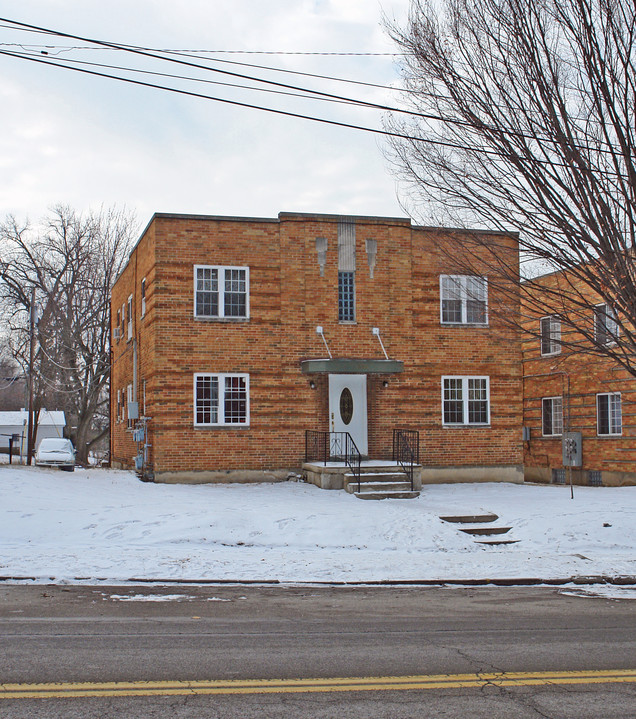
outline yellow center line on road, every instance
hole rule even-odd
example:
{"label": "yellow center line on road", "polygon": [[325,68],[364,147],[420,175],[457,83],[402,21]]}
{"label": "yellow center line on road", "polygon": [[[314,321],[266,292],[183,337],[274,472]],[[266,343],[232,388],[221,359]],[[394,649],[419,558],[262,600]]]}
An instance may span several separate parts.
{"label": "yellow center line on road", "polygon": [[513,672],[441,675],[315,678],[226,680],[101,682],[75,682],[26,684],[8,683],[0,684],[0,699],[103,697],[130,696],[254,694],[377,691],[456,689],[467,688],[479,689],[488,685],[506,687],[574,684],[623,683],[636,683],[636,669],[621,670],[595,670],[536,672]]}

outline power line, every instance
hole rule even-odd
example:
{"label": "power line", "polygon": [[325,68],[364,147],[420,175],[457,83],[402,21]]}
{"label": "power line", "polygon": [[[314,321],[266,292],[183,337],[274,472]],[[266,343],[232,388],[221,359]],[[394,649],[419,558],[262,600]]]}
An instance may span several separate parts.
{"label": "power line", "polygon": [[[308,94],[289,92],[267,88],[225,82],[174,74],[128,67],[68,58],[58,58],[61,62],[85,65],[87,66],[135,73],[144,75],[148,75],[208,84],[219,86],[235,88],[286,96],[359,106],[365,106],[362,102],[352,99],[348,100],[344,99],[340,100]],[[34,55],[28,52],[20,53],[14,51],[5,53],[15,57],[32,58],[40,58],[40,55]]]}
{"label": "power line", "polygon": [[[173,53],[229,54],[244,55],[264,55],[287,56],[322,56],[351,57],[402,57],[405,53],[355,52],[349,51],[345,52],[327,51],[284,51],[212,49],[162,48],[153,48],[145,47],[146,50],[152,50],[156,52]],[[48,49],[56,49],[61,52],[77,50],[94,50],[99,49],[89,45],[79,46],[62,46],[29,44],[28,47]],[[5,46],[24,46],[18,43],[0,43]],[[10,25],[0,25],[0,27],[8,29],[17,29]]]}
{"label": "power line", "polygon": [[[205,65],[158,55],[134,46],[124,45],[88,38],[15,21],[0,17],[1,22],[8,22],[30,31],[75,39],[96,44],[105,48],[119,50],[212,72],[293,90],[338,102],[343,102],[385,111],[410,115],[416,117],[474,129],[468,121],[448,119],[435,115],[416,112],[310,89],[210,67]],[[392,137],[457,149],[470,150],[499,157],[501,153],[494,150],[446,141],[429,139],[413,135],[357,125],[271,108],[221,98],[117,76],[68,66],[38,56],[34,57],[0,50],[0,54],[16,57],[76,71],[177,93],[268,112],[384,135]],[[486,125],[484,129],[503,135],[508,135],[539,142],[541,137],[504,128],[490,128]],[[614,148],[608,149],[595,148],[598,153],[614,154]],[[162,76],[197,81],[197,78],[184,78],[180,76],[158,73]],[[567,166],[548,160],[544,161],[537,159],[537,161],[556,166]],[[143,73],[148,72],[125,67],[126,71]],[[588,149],[577,145],[572,145],[578,149]]]}
{"label": "power line", "polygon": [[[85,74],[117,80],[130,84],[159,89],[182,95],[195,97],[247,108],[254,109],[281,115],[314,121],[316,122],[388,136],[458,149],[464,149],[464,146],[453,143],[427,139],[396,132],[347,123],[279,109],[266,107],[203,94],[172,87],[161,85],[76,67],[72,67],[44,58],[21,55],[0,50],[0,55],[12,57],[57,67]],[[487,154],[499,155],[494,151],[482,147],[481,151]]]}

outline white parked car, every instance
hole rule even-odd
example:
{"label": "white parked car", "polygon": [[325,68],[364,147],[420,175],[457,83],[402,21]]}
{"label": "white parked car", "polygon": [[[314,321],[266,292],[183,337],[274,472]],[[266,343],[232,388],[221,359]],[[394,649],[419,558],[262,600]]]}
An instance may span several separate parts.
{"label": "white parked car", "polygon": [[72,443],[69,439],[57,438],[44,438],[40,442],[35,455],[35,464],[38,466],[58,466],[62,469],[68,471],[73,471],[75,463],[75,450]]}

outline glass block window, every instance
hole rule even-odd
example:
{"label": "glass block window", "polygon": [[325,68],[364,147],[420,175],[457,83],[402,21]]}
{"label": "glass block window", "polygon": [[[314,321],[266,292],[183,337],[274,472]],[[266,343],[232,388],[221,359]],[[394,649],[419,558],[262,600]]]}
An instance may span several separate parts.
{"label": "glass block window", "polygon": [[608,345],[616,342],[619,334],[619,328],[614,310],[608,304],[599,304],[594,307],[594,332],[596,341],[602,345]]}
{"label": "glass block window", "polygon": [[622,418],[621,393],[603,393],[597,395],[597,435],[622,435]]}
{"label": "glass block window", "polygon": [[602,477],[601,471],[597,470],[588,470],[588,482],[590,486],[603,486]]}
{"label": "glass block window", "polygon": [[488,324],[487,301],[487,279],[479,276],[443,275],[440,278],[440,314],[442,324],[460,324],[483,325]]}
{"label": "glass block window", "polygon": [[341,322],[355,321],[355,273],[340,271],[338,274],[338,317]]}
{"label": "glass block window", "polygon": [[442,377],[442,416],[444,425],[485,425],[490,423],[489,392],[489,377]]}
{"label": "glass block window", "polygon": [[542,398],[542,432],[543,436],[555,436],[562,435],[563,431],[563,419],[562,396]]}
{"label": "glass block window", "polygon": [[228,374],[194,374],[194,426],[210,426],[241,425],[245,426],[249,424],[249,376],[245,374],[232,375]]}
{"label": "glass block window", "polygon": [[194,313],[196,318],[243,319],[249,317],[249,267],[202,266],[198,265],[194,269]]}
{"label": "glass block window", "polygon": [[558,316],[553,315],[541,318],[540,325],[541,349],[541,355],[553,355],[561,352],[561,321]]}

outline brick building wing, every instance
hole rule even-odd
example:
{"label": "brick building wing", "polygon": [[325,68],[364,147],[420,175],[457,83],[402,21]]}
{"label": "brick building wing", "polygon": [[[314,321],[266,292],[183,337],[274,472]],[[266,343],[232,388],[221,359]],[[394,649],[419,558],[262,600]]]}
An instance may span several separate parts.
{"label": "brick building wing", "polygon": [[[284,213],[273,219],[154,214],[112,291],[111,459],[115,467],[136,467],[146,478],[162,482],[273,481],[302,471],[308,432],[348,432],[364,458],[381,461],[392,458],[395,429],[419,431],[422,481],[522,481],[522,395],[520,333],[493,312],[499,291],[486,261],[467,274],[463,254],[469,231],[413,226],[409,219]],[[517,262],[518,246],[516,234],[491,233],[499,249]],[[505,300],[511,312],[510,291],[507,287]]]}

